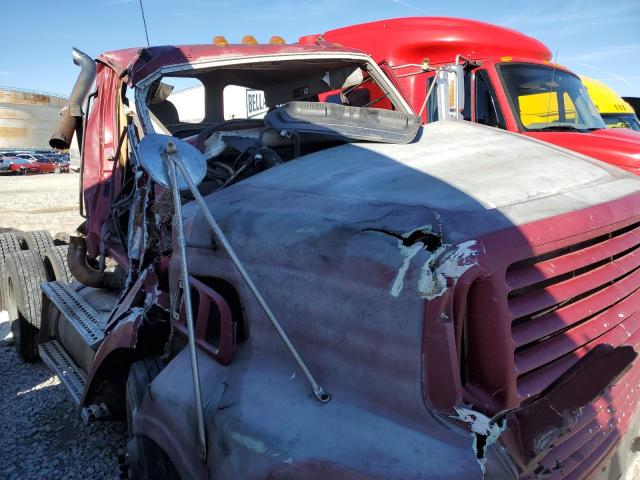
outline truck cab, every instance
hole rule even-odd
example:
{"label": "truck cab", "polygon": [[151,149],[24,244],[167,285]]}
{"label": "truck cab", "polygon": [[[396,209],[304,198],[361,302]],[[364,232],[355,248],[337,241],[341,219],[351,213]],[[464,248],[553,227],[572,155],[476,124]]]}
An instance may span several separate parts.
{"label": "truck cab", "polygon": [[600,115],[605,122],[608,128],[625,128],[640,132],[640,123],[632,106],[622,98],[610,87],[604,83],[581,74],[580,78]]}
{"label": "truck cab", "polygon": [[467,120],[524,134],[590,156],[636,173],[640,165],[640,133],[608,130],[577,75],[554,63],[551,52],[544,44],[514,30],[472,20],[440,17],[416,17],[385,20],[351,26],[325,32],[322,37],[327,40],[365,50],[378,62],[388,66],[389,73],[394,76],[416,113],[420,113],[426,123],[437,118],[437,98],[426,99],[434,74],[432,67],[462,62],[466,73],[462,87],[452,84],[452,99],[457,88],[464,88],[465,105],[459,114]]}

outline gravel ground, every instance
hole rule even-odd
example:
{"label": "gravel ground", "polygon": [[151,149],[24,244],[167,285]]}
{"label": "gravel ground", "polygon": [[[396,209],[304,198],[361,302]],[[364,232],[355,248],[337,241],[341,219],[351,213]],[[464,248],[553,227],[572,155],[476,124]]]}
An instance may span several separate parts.
{"label": "gravel ground", "polygon": [[41,229],[48,230],[54,235],[59,232],[73,233],[82,220],[78,212],[79,186],[79,175],[75,173],[66,174],[47,174],[23,176],[0,176],[0,228],[11,228],[24,231]]}
{"label": "gravel ground", "polygon": [[[0,479],[33,480],[48,479],[120,479],[120,466],[126,442],[126,426],[121,422],[98,422],[87,426],[82,423],[64,387],[42,362],[27,364],[18,357],[14,346],[0,344],[0,451],[4,453],[0,468]],[[58,175],[0,176],[0,232],[5,228],[24,230],[47,229],[54,235],[59,232],[72,233],[82,220],[78,213],[78,174],[71,173]],[[0,312],[0,332],[5,325],[6,312]]]}
{"label": "gravel ground", "polygon": [[4,453],[0,468],[0,478],[21,480],[40,479],[120,479],[120,462],[123,457],[126,434],[126,426],[121,422],[96,422],[87,426],[82,423],[66,393],[66,389],[42,362],[31,364],[24,363],[18,356],[13,345],[0,345],[0,424],[2,428],[0,436],[0,450]]}

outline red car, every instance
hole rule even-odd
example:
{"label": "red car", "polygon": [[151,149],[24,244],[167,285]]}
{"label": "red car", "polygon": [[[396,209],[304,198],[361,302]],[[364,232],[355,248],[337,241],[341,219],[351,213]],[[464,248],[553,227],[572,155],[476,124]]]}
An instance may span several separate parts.
{"label": "red car", "polygon": [[[20,174],[36,174],[41,172],[41,168],[39,164],[30,162],[23,158],[15,157],[11,159],[10,158],[9,170],[11,173]],[[9,160],[5,158],[4,161]]]}
{"label": "red car", "polygon": [[44,173],[69,173],[69,164],[61,160],[56,158],[43,155],[34,155],[36,159],[36,164],[40,166],[40,171]]}

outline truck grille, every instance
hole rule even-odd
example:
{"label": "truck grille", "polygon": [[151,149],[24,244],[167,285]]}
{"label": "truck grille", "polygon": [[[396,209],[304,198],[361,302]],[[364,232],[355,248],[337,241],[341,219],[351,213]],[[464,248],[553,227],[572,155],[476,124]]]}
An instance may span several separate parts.
{"label": "truck grille", "polygon": [[[508,306],[512,316],[512,338],[515,345],[514,359],[517,378],[517,390],[521,400],[540,393],[597,344],[608,343],[614,346],[630,345],[637,349],[640,339],[640,223],[636,223],[603,235],[511,265],[507,270]],[[560,437],[544,459],[539,464],[537,475],[543,472],[551,478],[582,478],[603,459],[624,432],[618,426],[621,422],[627,424],[637,405],[640,392],[640,369],[635,366],[607,393],[580,411],[574,424]]]}

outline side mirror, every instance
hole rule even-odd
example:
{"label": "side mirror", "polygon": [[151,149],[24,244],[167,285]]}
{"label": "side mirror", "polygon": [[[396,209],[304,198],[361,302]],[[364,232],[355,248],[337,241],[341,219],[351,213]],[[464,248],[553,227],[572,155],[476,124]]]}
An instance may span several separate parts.
{"label": "side mirror", "polygon": [[[167,155],[173,155],[173,159],[185,167],[185,171],[196,186],[204,179],[207,169],[206,161],[200,151],[192,145],[183,140],[171,136],[159,134],[148,134],[140,141],[138,149],[138,157],[141,165],[156,183],[166,188],[171,188],[167,165],[170,160]],[[189,185],[183,175],[182,169],[178,169],[177,176],[178,190],[189,190]]]}

